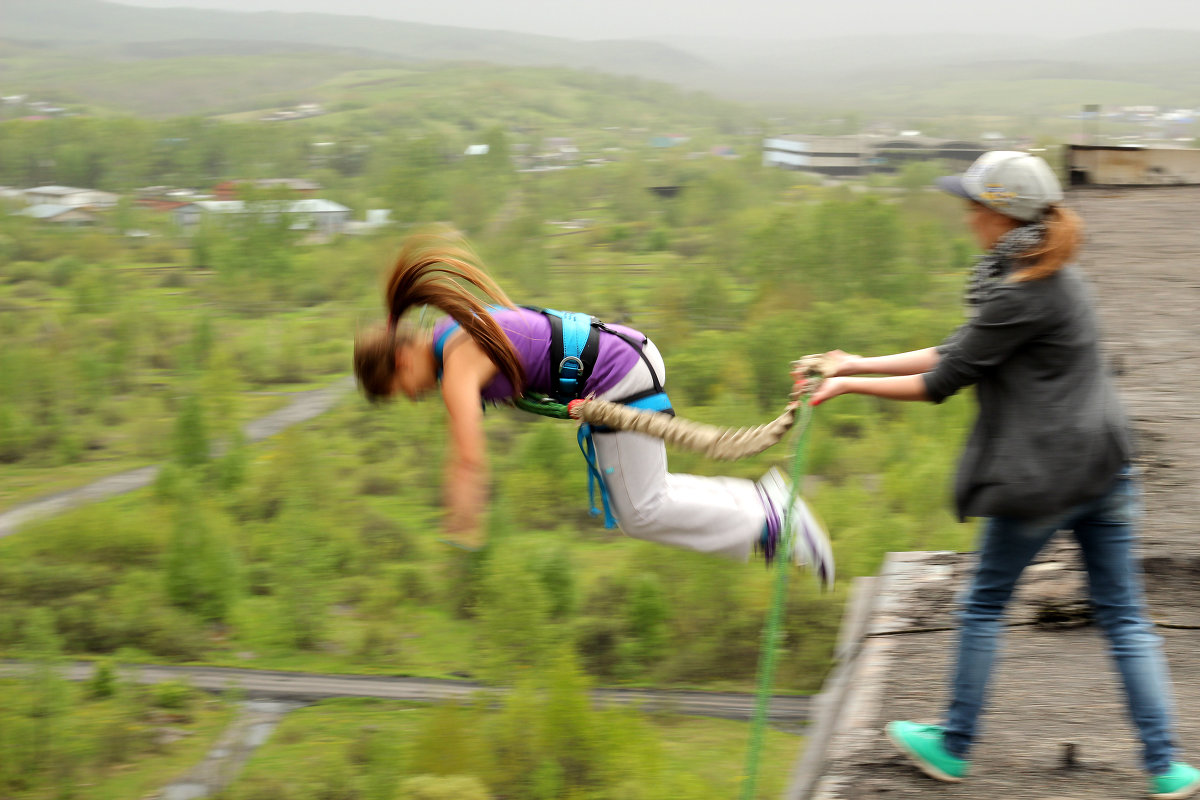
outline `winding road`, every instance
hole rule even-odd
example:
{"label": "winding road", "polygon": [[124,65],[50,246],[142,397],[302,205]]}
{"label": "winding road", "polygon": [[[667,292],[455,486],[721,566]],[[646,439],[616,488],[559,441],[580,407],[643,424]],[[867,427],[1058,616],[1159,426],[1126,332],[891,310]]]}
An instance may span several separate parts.
{"label": "winding road", "polygon": [[[125,679],[148,684],[181,680],[196,688],[216,692],[237,690],[252,698],[282,700],[304,703],[335,697],[368,697],[430,703],[469,698],[482,693],[499,697],[506,693],[504,689],[482,686],[475,682],[421,678],[326,674],[232,668],[159,665],[123,665],[117,669]],[[747,693],[608,688],[592,690],[591,695],[596,706],[633,705],[644,711],[662,712],[737,720],[750,720],[754,710],[755,696]],[[770,705],[769,720],[776,724],[800,724],[808,719],[812,699],[807,696],[774,696]],[[95,666],[88,662],[75,662],[63,667],[65,677],[82,682],[91,677]],[[26,663],[10,661],[0,664],[0,675],[15,675],[31,669]]]}

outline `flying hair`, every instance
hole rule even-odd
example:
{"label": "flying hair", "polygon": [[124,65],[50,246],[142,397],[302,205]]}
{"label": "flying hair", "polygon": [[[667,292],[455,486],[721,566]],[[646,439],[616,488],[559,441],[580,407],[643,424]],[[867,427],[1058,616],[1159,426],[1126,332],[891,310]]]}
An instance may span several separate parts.
{"label": "flying hair", "polygon": [[407,239],[386,284],[387,328],[393,332],[407,311],[420,306],[433,306],[452,317],[493,362],[520,395],[525,382],[524,371],[515,348],[480,299],[466,287],[473,287],[495,305],[516,308],[506,294],[486,272],[476,254],[466,244],[441,234],[416,234]]}
{"label": "flying hair", "polygon": [[1029,265],[1011,274],[1009,280],[1013,282],[1024,282],[1044,279],[1056,273],[1074,259],[1082,239],[1083,223],[1079,216],[1071,210],[1058,205],[1051,205],[1047,209],[1041,221],[1045,224],[1046,234],[1041,244],[1024,254],[1022,261]]}

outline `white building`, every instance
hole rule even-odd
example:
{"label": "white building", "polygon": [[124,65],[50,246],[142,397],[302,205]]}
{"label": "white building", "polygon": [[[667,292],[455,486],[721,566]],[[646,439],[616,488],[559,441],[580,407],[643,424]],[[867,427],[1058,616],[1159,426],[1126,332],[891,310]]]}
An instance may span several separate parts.
{"label": "white building", "polygon": [[44,204],[94,208],[109,208],[115,206],[119,199],[119,195],[109,192],[92,189],[53,185],[29,188],[24,192],[27,203],[31,205]]}
{"label": "white building", "polygon": [[29,217],[45,222],[67,225],[90,225],[96,222],[96,216],[85,208],[78,206],[42,203],[29,206],[15,214]]}
{"label": "white building", "polygon": [[280,214],[288,215],[288,228],[296,230],[310,230],[325,234],[343,233],[352,211],[347,207],[336,202],[315,198],[308,198],[291,202],[262,201],[249,206],[242,200],[202,200],[180,206],[172,212],[176,223],[187,232],[193,229],[207,217],[250,214],[261,214],[265,221],[273,221]]}

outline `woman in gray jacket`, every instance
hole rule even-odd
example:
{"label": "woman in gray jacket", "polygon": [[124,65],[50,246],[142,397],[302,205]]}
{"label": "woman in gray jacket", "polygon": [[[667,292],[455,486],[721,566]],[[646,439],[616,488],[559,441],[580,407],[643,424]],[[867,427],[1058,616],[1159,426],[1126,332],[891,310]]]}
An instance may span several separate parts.
{"label": "woman in gray jacket", "polygon": [[[967,201],[967,224],[987,252],[975,268],[967,291],[969,320],[938,347],[869,359],[835,351],[824,354],[822,372],[828,377],[812,395],[813,406],[847,392],[899,400],[940,402],[968,385],[976,385],[979,414],[959,466],[954,489],[958,517],[986,516],[978,566],[964,602],[951,702],[943,726],[892,721],[886,728],[890,738],[926,775],[955,783],[969,772],[968,754],[985,698],[1002,616],[1021,572],[1057,530],[1073,530],[1088,570],[1091,599],[1123,681],[1130,712],[1142,739],[1152,798],[1186,798],[1200,791],[1200,770],[1174,761],[1169,680],[1158,636],[1147,618],[1133,549],[1137,491],[1129,466],[1131,447],[1127,424],[1099,352],[1095,318],[1084,282],[1072,264],[1082,234],[1076,214],[1061,206],[1061,186],[1045,161],[1023,152],[996,151],[983,154],[963,175],[940,179],[939,187]],[[855,377],[866,373],[893,377]]]}

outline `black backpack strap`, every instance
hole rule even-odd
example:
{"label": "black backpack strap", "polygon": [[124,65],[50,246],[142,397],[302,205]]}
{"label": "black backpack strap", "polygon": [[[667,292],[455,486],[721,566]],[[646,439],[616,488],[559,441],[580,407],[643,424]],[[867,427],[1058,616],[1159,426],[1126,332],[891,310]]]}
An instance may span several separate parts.
{"label": "black backpack strap", "polygon": [[632,337],[611,328],[601,321],[593,320],[593,327],[622,339],[634,349],[647,367],[653,382],[653,389],[651,393],[656,394],[665,392],[654,368],[650,363],[644,352],[644,346],[649,340],[643,336],[641,342],[635,341]]}

